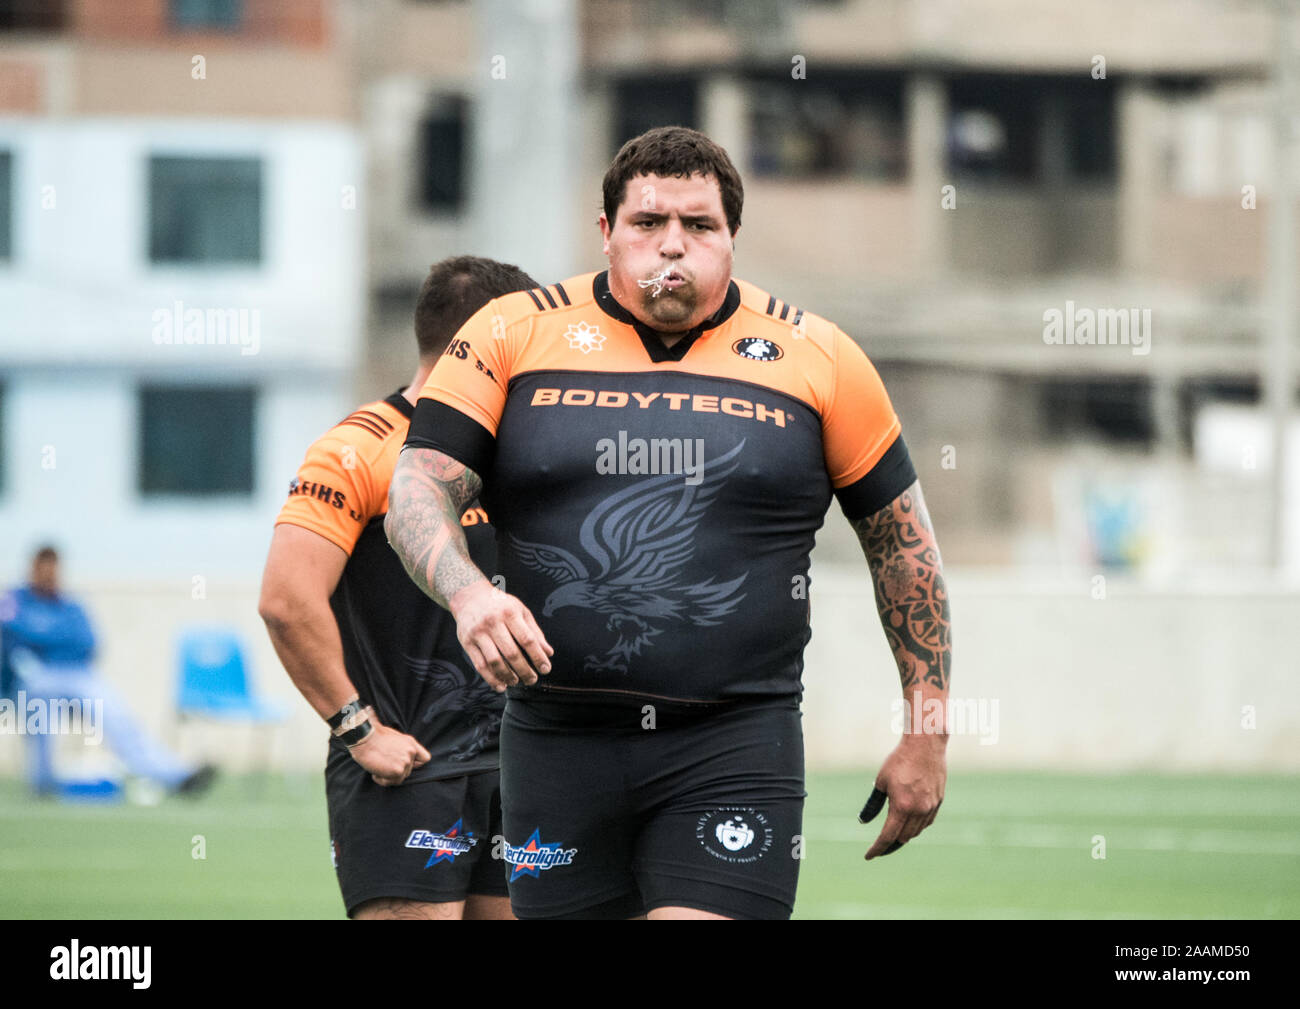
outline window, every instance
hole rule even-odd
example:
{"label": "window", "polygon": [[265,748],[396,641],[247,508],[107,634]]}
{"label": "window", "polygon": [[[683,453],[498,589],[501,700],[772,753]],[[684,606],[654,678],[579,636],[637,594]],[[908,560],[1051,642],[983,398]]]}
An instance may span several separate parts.
{"label": "window", "polygon": [[8,152],[0,151],[0,261],[12,258],[12,155]]}
{"label": "window", "polygon": [[0,30],[9,29],[32,30],[55,30],[63,28],[65,24],[64,0],[0,0]]}
{"label": "window", "polygon": [[1138,377],[1110,378],[1048,378],[1040,384],[1042,428],[1055,441],[1080,436],[1115,442],[1124,442],[1150,445],[1155,437],[1150,380]]}
{"label": "window", "polygon": [[423,209],[438,212],[455,212],[461,209],[464,198],[464,162],[466,155],[466,100],[460,96],[448,96],[438,100],[422,120],[419,127],[418,202]]}
{"label": "window", "polygon": [[153,263],[255,264],[261,261],[262,167],[260,159],[230,158],[151,157],[149,167],[149,257]]}
{"label": "window", "polygon": [[828,74],[817,82],[786,77],[755,80],[751,94],[751,169],[756,176],[792,178],[848,178],[897,180],[903,176],[905,161],[901,78],[895,74]]}
{"label": "window", "polygon": [[[1116,175],[1114,90],[1104,82],[1087,77],[1081,82],[1043,76],[1015,76],[991,75],[955,75],[948,84],[950,111],[946,134],[947,159],[950,170],[959,178],[1002,182],[1035,183],[1044,181],[1043,147],[1059,130],[1064,181],[1111,182]],[[1059,119],[1048,109],[1059,108]]]}
{"label": "window", "polygon": [[175,28],[191,30],[214,29],[232,30],[238,28],[242,19],[243,9],[243,0],[170,0],[171,23]]}
{"label": "window", "polygon": [[646,78],[620,81],[617,87],[615,134],[611,155],[627,141],[653,128],[673,125],[698,128],[698,86],[694,80]]}
{"label": "window", "polygon": [[250,495],[253,490],[253,435],[255,391],[247,387],[150,386],[140,392],[139,489],[143,496],[176,495]]}
{"label": "window", "polygon": [[1038,145],[1040,122],[1033,110],[1042,84],[1034,79],[981,75],[953,77],[949,83],[949,117],[946,134],[948,168],[959,178],[992,181],[1032,182],[1038,177]]}
{"label": "window", "polygon": [[1072,179],[1079,180],[1114,182],[1117,172],[1117,160],[1115,148],[1117,128],[1113,89],[1100,89],[1076,90],[1070,97],[1066,106],[1066,126],[1068,139],[1067,168]]}

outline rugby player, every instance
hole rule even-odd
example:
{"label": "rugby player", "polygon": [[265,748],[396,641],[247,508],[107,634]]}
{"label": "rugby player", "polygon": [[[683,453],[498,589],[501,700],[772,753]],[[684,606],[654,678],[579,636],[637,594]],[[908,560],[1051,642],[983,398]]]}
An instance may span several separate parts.
{"label": "rugby player", "polygon": [[[609,269],[497,299],[459,330],[423,389],[392,481],[386,532],[415,583],[453,614],[460,640],[482,677],[508,696],[501,741],[505,849],[513,908],[518,917],[787,918],[793,911],[801,846],[804,773],[799,704],[803,649],[810,635],[806,583],[811,548],[833,494],[860,537],[875,588],[877,608],[910,704],[946,701],[951,661],[948,603],[935,536],[897,418],[879,376],[860,347],[832,323],[730,275],[744,193],[727,152],[696,131],[668,126],[625,143],[606,172],[600,225]],[[946,734],[907,733],[879,770],[866,820],[888,800],[888,815],[866,858],[896,851],[933,821],[944,794]],[[481,494],[498,534],[500,589],[477,569],[457,522],[462,508]]]}
{"label": "rugby player", "polygon": [[[511,918],[504,867],[491,853],[492,838],[501,834],[497,742],[503,701],[476,673],[459,646],[451,619],[410,583],[381,530],[393,467],[405,438],[418,392],[456,329],[492,298],[536,286],[522,270],[487,259],[461,255],[434,265],[420,290],[414,320],[420,360],[410,385],[354,411],[309,448],[278,517],[265,570],[259,610],[286,671],[305,698],[332,729],[325,772],[332,852],[346,911],[351,918]],[[479,571],[494,570],[495,542],[482,509],[469,499],[455,517],[460,540]]]}

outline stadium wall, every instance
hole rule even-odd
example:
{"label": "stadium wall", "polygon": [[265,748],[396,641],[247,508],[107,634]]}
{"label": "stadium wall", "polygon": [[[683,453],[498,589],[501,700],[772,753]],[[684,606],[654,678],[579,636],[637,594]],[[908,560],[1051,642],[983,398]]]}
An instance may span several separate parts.
{"label": "stadium wall", "polygon": [[[954,719],[964,719],[949,746],[950,768],[1036,768],[1090,772],[1132,770],[1300,773],[1300,715],[1289,631],[1300,604],[1298,592],[1223,586],[1213,592],[1154,591],[1110,577],[1100,599],[1093,578],[1046,583],[955,570],[949,578],[955,621]],[[256,766],[264,750],[245,727],[176,726],[173,715],[175,634],[197,623],[231,625],[248,641],[252,676],[262,693],[289,701],[293,717],[269,739],[270,766],[278,770],[316,772],[324,767],[324,729],[284,675],[257,617],[254,586],[209,584],[203,598],[195,598],[189,577],[151,585],[99,584],[80,591],[101,633],[103,671],[126,692],[146,728],[174,741],[184,752],[238,769]],[[809,768],[860,768],[871,775],[896,742],[902,723],[896,674],[876,617],[864,566],[824,564],[813,568],[813,637],[806,654],[804,720]],[[64,766],[93,765],[107,758],[72,739],[61,741]],[[0,769],[15,775],[22,764],[20,740],[0,737]]]}

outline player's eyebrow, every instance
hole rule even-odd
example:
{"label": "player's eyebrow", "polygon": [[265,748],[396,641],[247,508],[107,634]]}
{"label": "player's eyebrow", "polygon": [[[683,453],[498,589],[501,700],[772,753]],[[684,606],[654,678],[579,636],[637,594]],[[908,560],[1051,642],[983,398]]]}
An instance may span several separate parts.
{"label": "player's eyebrow", "polygon": [[[649,221],[658,223],[664,221],[671,215],[658,211],[638,210],[629,217],[631,222]],[[686,224],[702,223],[717,226],[721,223],[714,215],[706,213],[698,214],[680,214],[676,215]]]}

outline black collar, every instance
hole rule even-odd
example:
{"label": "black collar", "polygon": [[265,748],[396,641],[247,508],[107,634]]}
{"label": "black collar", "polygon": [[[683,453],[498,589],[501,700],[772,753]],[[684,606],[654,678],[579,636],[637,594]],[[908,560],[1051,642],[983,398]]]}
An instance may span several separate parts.
{"label": "black collar", "polygon": [[740,306],[741,298],[740,291],[734,280],[729,282],[727,293],[722,305],[717,312],[689,331],[671,347],[667,347],[654,329],[644,324],[616,300],[609,288],[607,271],[602,271],[593,279],[593,292],[597,305],[609,316],[622,323],[632,326],[640,338],[652,362],[681,361],[690,348],[705,331],[718,327],[728,320]]}
{"label": "black collar", "polygon": [[384,399],[385,402],[396,409],[408,420],[412,419],[414,412],[414,408],[403,394],[404,388],[400,388],[396,391]]}

